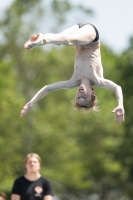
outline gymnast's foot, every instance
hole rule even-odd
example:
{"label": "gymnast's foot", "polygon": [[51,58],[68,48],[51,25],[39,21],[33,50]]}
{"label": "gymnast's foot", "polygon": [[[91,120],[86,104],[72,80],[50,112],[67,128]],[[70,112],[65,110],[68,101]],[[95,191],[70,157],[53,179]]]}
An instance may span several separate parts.
{"label": "gymnast's foot", "polygon": [[41,46],[45,44],[46,42],[45,38],[44,40],[44,35],[41,33],[37,34],[36,36],[36,34],[32,35],[30,39],[24,44],[24,48],[27,50],[30,50],[38,46]]}
{"label": "gymnast's foot", "polygon": [[29,102],[23,107],[23,109],[21,111],[20,116],[23,117],[27,112],[27,111],[33,107],[33,104]]}

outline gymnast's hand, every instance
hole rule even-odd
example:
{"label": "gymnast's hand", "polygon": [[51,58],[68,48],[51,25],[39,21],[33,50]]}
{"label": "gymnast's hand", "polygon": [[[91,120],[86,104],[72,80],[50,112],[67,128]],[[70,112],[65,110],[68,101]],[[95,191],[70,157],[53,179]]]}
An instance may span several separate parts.
{"label": "gymnast's hand", "polygon": [[112,112],[112,113],[116,113],[116,123],[117,125],[121,123],[122,122],[124,122],[124,117],[125,111],[124,113],[124,108],[120,106],[117,106]]}
{"label": "gymnast's hand", "polygon": [[44,38],[44,35],[41,33],[40,33],[36,35],[35,34],[31,36],[31,38],[24,44],[24,48],[27,50],[30,50],[38,46],[41,46],[45,44],[46,42]]}
{"label": "gymnast's hand", "polygon": [[23,109],[21,111],[20,116],[22,117],[26,114],[29,109],[33,107],[33,104],[29,102],[23,107]]}

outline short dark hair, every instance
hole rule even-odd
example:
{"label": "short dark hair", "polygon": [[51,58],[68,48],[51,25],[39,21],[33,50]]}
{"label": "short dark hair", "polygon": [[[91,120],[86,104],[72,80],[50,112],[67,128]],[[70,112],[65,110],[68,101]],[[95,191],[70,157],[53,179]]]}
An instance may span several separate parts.
{"label": "short dark hair", "polygon": [[4,198],[6,198],[6,194],[4,192],[0,192],[0,196]]}

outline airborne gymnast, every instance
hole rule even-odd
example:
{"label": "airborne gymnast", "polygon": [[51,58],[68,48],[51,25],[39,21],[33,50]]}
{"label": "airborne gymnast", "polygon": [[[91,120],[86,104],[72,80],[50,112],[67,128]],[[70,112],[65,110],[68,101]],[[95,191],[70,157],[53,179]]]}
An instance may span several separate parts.
{"label": "airborne gymnast", "polygon": [[124,114],[123,99],[122,88],[118,85],[112,81],[104,78],[103,74],[103,70],[101,58],[99,34],[97,29],[93,24],[88,23],[86,24],[77,24],[68,29],[67,29],[60,33],[56,34],[50,33],[44,34],[40,33],[36,35],[32,35],[30,39],[26,42],[24,46],[26,50],[30,50],[38,46],[49,44],[61,45],[70,46],[75,46],[76,50],[74,65],[74,71],[70,80],[61,81],[48,85],[46,85],[36,93],[34,97],[24,106],[21,112],[21,117],[23,117],[27,112],[37,101],[51,92],[56,90],[63,89],[68,89],[78,87],[78,88],[75,100],[73,104],[77,109],[86,111],[91,110],[98,111],[97,102],[97,97],[94,91],[93,86],[97,86],[101,88],[106,88],[113,91],[115,94],[118,106],[112,111],[116,116],[116,124],[119,124],[124,121]]}

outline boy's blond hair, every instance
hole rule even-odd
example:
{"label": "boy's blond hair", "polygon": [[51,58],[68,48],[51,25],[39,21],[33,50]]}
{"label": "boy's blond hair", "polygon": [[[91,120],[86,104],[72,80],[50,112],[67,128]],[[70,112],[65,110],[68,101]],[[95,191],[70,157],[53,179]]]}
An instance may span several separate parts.
{"label": "boy's blond hair", "polygon": [[94,112],[99,112],[100,111],[98,106],[97,105],[97,97],[92,87],[91,101],[90,104],[86,105],[88,106],[83,106],[79,105],[77,101],[75,100],[76,101],[72,101],[73,106],[78,110],[83,110],[81,111],[87,112],[91,110],[96,111]]}

